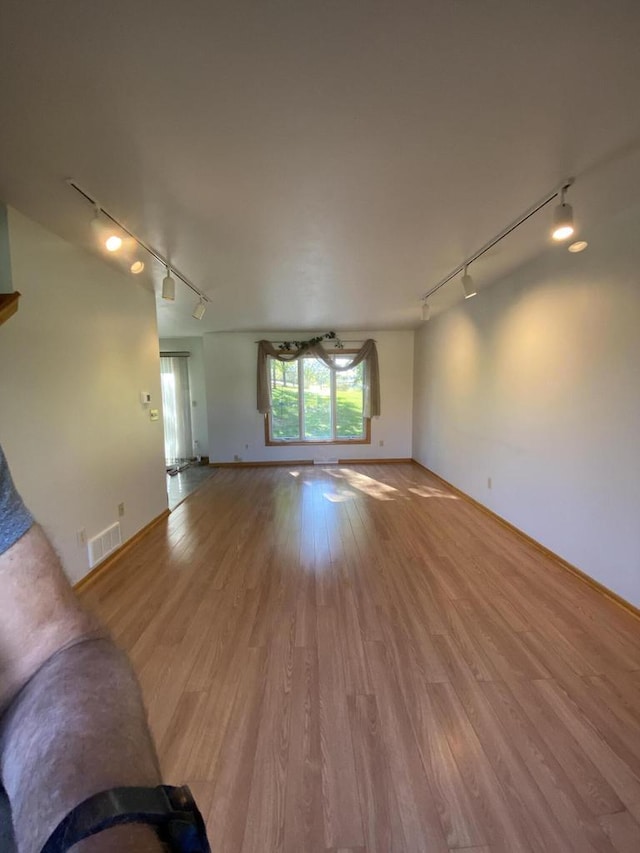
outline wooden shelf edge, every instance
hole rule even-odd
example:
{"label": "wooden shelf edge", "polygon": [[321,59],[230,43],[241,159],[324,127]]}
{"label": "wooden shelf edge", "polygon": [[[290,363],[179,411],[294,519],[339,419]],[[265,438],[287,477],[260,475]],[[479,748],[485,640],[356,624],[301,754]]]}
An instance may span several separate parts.
{"label": "wooden shelf edge", "polygon": [[18,291],[10,293],[0,293],[0,325],[7,321],[17,311],[20,294]]}

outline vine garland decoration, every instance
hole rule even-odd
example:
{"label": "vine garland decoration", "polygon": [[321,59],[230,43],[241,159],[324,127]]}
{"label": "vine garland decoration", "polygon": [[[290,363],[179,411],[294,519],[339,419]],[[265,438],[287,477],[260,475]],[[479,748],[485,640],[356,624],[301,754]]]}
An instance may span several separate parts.
{"label": "vine garland decoration", "polygon": [[337,336],[334,331],[330,331],[322,335],[306,341],[284,341],[280,343],[278,349],[282,351],[290,352],[294,350],[297,352],[322,342],[324,340],[329,340],[334,341],[335,348],[340,349],[344,349],[344,344]]}

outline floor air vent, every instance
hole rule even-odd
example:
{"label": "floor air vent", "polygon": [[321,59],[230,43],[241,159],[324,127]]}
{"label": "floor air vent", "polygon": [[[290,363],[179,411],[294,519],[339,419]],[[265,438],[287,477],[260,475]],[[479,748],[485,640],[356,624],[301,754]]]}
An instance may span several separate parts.
{"label": "floor air vent", "polygon": [[117,548],[121,545],[121,533],[120,524],[116,522],[96,536],[88,541],[89,566],[91,569]]}

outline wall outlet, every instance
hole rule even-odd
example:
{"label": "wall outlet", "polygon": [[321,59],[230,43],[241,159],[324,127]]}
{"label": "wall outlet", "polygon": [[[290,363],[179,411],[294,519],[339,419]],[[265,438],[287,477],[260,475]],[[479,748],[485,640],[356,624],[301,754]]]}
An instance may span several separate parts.
{"label": "wall outlet", "polygon": [[80,547],[85,547],[87,542],[86,531],[87,529],[83,528],[78,530],[76,534],[77,540],[77,545]]}
{"label": "wall outlet", "polygon": [[378,443],[379,447],[383,447],[384,445],[384,439],[380,439]]}
{"label": "wall outlet", "polygon": [[159,419],[159,410],[157,409],[151,409],[149,410],[150,420],[153,421],[158,421]]}
{"label": "wall outlet", "polygon": [[487,482],[487,487],[488,489],[492,489],[492,478],[490,477],[488,477]]}
{"label": "wall outlet", "polygon": [[118,504],[118,516],[122,518],[125,514],[125,506],[124,502],[122,502]]}
{"label": "wall outlet", "polygon": [[235,453],[233,461],[236,462],[240,462],[242,461],[242,457]]}

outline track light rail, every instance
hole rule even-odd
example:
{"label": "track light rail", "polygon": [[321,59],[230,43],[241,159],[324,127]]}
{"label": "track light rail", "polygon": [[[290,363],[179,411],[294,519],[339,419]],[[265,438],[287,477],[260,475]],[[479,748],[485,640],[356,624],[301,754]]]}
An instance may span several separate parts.
{"label": "track light rail", "polygon": [[458,274],[492,248],[554,199],[562,195],[574,182],[574,178],[567,178],[532,206],[485,244],[456,267],[433,287],[421,296],[421,300],[425,301]]}
{"label": "track light rail", "polygon": [[81,195],[96,209],[132,239],[143,249],[165,267],[171,270],[172,274],[197,295],[203,302],[211,302],[210,298],[197,287],[184,275],[179,271],[159,252],[132,232],[116,218],[106,210],[84,189],[77,184],[74,179],[69,178],[66,182],[69,186]]}

